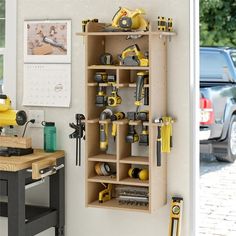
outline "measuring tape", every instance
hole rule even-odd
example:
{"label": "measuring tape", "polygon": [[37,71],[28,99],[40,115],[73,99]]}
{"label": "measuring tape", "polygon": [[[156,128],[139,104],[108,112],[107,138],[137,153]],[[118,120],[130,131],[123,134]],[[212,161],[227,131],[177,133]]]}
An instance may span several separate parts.
{"label": "measuring tape", "polygon": [[183,202],[183,198],[179,197],[172,197],[171,207],[170,218],[169,236],[180,236],[181,234],[181,228],[182,212]]}

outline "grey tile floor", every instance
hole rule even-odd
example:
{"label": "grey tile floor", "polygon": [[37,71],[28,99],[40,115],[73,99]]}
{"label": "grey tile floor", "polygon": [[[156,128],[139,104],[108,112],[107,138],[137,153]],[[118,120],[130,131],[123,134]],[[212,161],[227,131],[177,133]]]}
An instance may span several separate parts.
{"label": "grey tile floor", "polygon": [[217,162],[214,157],[210,156],[201,156],[200,169],[200,222],[199,235],[204,236],[236,236],[236,161],[232,164]]}

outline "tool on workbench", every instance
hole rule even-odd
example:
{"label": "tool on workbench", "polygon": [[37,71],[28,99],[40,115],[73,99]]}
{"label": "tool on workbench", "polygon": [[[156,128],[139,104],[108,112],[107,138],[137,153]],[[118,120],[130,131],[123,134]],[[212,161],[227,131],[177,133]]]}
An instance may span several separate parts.
{"label": "tool on workbench", "polygon": [[117,201],[118,199],[119,204],[131,205],[148,206],[149,202],[149,192],[147,187],[143,187],[125,186],[117,186],[115,189],[115,193]]}
{"label": "tool on workbench", "polygon": [[82,32],[86,32],[86,25],[90,22],[98,23],[99,20],[97,19],[93,19],[89,20],[91,19],[85,19],[87,20],[83,20],[82,23]]}
{"label": "tool on workbench", "polygon": [[76,123],[77,124],[73,123],[69,123],[69,126],[74,129],[74,132],[68,136],[70,137],[68,138],[74,139],[75,137],[76,141],[76,167],[78,164],[78,148],[79,150],[79,167],[81,164],[81,139],[85,139],[85,134],[84,136],[85,128],[85,116],[82,114],[77,114],[75,115]]}
{"label": "tool on workbench", "polygon": [[148,126],[142,125],[142,129],[139,139],[139,145],[142,146],[148,146],[149,144],[149,135]]}
{"label": "tool on workbench", "polygon": [[[25,111],[21,110],[20,111],[14,110],[12,109],[11,104],[10,98],[6,95],[0,94],[0,133],[1,139],[0,148],[0,155],[3,156],[20,156],[29,154],[33,153],[33,150],[31,144],[31,139],[22,137],[8,136],[3,135],[2,130],[4,128],[8,126],[12,128],[14,127],[12,126],[22,126],[26,124],[27,124],[27,115]],[[29,120],[28,122],[33,122],[33,120]],[[26,130],[26,125],[25,128]]]}
{"label": "tool on workbench", "polygon": [[114,16],[112,20],[112,26],[107,28],[106,31],[129,31],[133,30],[142,31],[147,31],[148,29],[148,22],[144,17],[145,12],[144,11],[143,9],[137,9],[133,11],[128,9],[124,7],[120,7],[119,9]]}
{"label": "tool on workbench", "polygon": [[95,101],[95,105],[98,107],[102,107],[107,106],[107,100],[106,87],[102,86],[98,86],[98,93],[96,95]]}
{"label": "tool on workbench", "polygon": [[[146,96],[147,98],[149,94],[148,93],[144,95],[144,85],[147,84],[148,84],[149,73],[146,71],[144,72],[138,72],[137,74],[136,83],[135,100],[136,112],[138,112],[140,107],[142,104],[142,99]],[[147,102],[150,99],[146,98],[145,97],[145,102]],[[147,105],[149,104],[144,104]]]}
{"label": "tool on workbench", "polygon": [[181,197],[172,197],[171,206],[170,219],[169,232],[169,236],[180,236],[181,234],[181,223],[182,219],[183,203],[183,198]]}
{"label": "tool on workbench", "polygon": [[123,50],[123,51],[121,55],[118,55],[118,58],[120,62],[120,65],[129,66],[136,66],[147,67],[149,64],[149,59],[145,57],[145,56],[140,50],[139,46],[136,44],[129,46]]}
{"label": "tool on workbench", "polygon": [[112,194],[112,184],[103,184],[102,182],[102,184],[105,188],[105,189],[99,192],[99,196],[98,197],[99,203],[105,203],[103,202],[111,200]]}
{"label": "tool on workbench", "polygon": [[113,114],[112,110],[108,109],[105,109],[100,115],[100,116],[99,120],[104,122],[105,123],[100,123],[100,150],[105,151],[108,149],[108,122],[106,122],[106,120],[111,119],[112,114]]}
{"label": "tool on workbench", "polygon": [[142,169],[135,167],[136,168],[131,167],[128,171],[128,176],[132,178],[137,178],[144,181],[144,180],[148,180],[149,178],[149,174],[148,169]]}
{"label": "tool on workbench", "polygon": [[118,89],[114,86],[112,86],[112,90],[110,96],[107,97],[107,105],[113,107],[120,105],[122,101],[122,99],[118,94]]}
{"label": "tool on workbench", "polygon": [[102,65],[112,65],[113,63],[113,56],[109,53],[105,53],[100,56],[100,61]]}
{"label": "tool on workbench", "polygon": [[0,127],[11,126],[16,126],[14,125],[23,126],[27,121],[27,116],[25,111],[21,110],[20,111],[14,110],[11,107],[11,103],[10,98],[5,95],[1,94],[0,95]]}
{"label": "tool on workbench", "polygon": [[117,124],[114,122],[112,121],[115,121],[120,120],[125,118],[125,113],[123,112],[118,112],[114,113],[111,117],[112,125],[112,135],[115,142],[117,131]]}

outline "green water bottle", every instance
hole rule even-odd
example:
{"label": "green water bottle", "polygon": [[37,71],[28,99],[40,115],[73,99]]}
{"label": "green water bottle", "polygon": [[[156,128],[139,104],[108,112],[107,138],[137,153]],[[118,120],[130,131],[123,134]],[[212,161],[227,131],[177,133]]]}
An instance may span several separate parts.
{"label": "green water bottle", "polygon": [[44,127],[44,151],[47,152],[55,152],[56,150],[56,131],[55,122],[49,122],[43,121],[42,124]]}

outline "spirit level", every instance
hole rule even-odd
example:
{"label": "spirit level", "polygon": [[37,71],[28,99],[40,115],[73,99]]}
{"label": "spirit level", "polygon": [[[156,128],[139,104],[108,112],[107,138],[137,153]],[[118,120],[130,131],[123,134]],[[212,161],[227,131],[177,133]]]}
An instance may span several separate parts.
{"label": "spirit level", "polygon": [[172,197],[171,208],[170,219],[169,236],[180,236],[181,234],[181,226],[182,212],[183,202],[183,198],[179,197]]}

